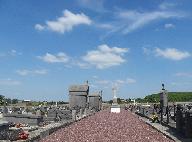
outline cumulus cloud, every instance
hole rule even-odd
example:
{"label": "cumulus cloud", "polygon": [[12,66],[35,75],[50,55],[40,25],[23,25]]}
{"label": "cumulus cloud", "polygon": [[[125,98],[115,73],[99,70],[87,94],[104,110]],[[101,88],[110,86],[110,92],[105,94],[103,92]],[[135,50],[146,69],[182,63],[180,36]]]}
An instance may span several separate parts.
{"label": "cumulus cloud", "polygon": [[35,27],[35,29],[41,31],[45,29],[45,26],[39,25],[41,24],[36,24]]}
{"label": "cumulus cloud", "polygon": [[167,48],[163,50],[164,49],[156,48],[155,51],[154,50],[156,56],[158,56],[169,59],[174,60],[181,60],[189,57],[190,55],[190,53],[186,51],[181,51],[177,49],[173,48]]}
{"label": "cumulus cloud", "polygon": [[88,51],[86,55],[84,56],[83,57],[83,61],[84,61],[91,65],[96,66],[96,68],[101,69],[108,68],[110,67],[119,65],[125,62],[126,61],[123,57],[124,53],[128,52],[128,48],[111,47],[105,44],[98,46],[98,48],[99,49],[95,50]]}
{"label": "cumulus cloud", "polygon": [[176,73],[175,76],[180,77],[192,77],[192,73],[184,72],[178,72],[180,73]]}
{"label": "cumulus cloud", "polygon": [[39,70],[32,70],[22,69],[24,70],[19,70],[15,71],[18,72],[16,73],[22,76],[33,75],[38,74],[39,75],[43,75],[47,74],[47,70],[43,69]]}
{"label": "cumulus cloud", "polygon": [[144,47],[143,46],[143,50],[144,54],[149,55],[153,55],[157,57],[161,57],[172,60],[179,61],[177,60],[182,60],[191,56],[191,54],[189,52],[185,51],[181,51],[175,48],[166,48],[162,49],[157,47],[155,48],[150,48],[152,49]]}
{"label": "cumulus cloud", "polygon": [[47,53],[43,56],[39,56],[37,57],[45,62],[50,63],[67,63],[69,61],[69,57],[64,53],[62,52],[57,53],[56,55],[48,53]]}
{"label": "cumulus cloud", "polygon": [[164,27],[167,29],[175,28],[175,25],[170,23],[169,24],[165,24]]}
{"label": "cumulus cloud", "polygon": [[0,85],[12,86],[19,85],[22,83],[19,81],[8,78],[9,79],[0,79]]}
{"label": "cumulus cloud", "polygon": [[53,21],[46,21],[46,24],[45,25],[37,24],[35,25],[35,29],[40,31],[44,30],[48,30],[59,33],[63,34],[68,31],[70,31],[74,28],[72,27],[83,24],[86,25],[90,25],[92,22],[89,17],[84,14],[85,13],[75,14],[68,10],[64,10],[63,14],[64,15],[60,17]]}
{"label": "cumulus cloud", "polygon": [[123,28],[123,33],[128,33],[140,28],[151,23],[152,22],[159,20],[173,18],[181,18],[185,16],[184,14],[180,12],[168,11],[161,11],[163,10],[148,12],[142,12],[136,11],[130,10],[132,11],[127,11],[119,12],[118,15],[123,21],[125,25]]}

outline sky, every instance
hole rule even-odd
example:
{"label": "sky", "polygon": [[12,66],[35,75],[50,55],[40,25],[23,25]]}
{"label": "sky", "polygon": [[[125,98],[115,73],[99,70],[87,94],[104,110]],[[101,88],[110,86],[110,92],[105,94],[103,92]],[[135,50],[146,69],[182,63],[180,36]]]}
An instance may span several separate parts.
{"label": "sky", "polygon": [[117,97],[124,98],[136,98],[159,92],[163,82],[167,91],[192,91],[192,39],[192,29],[191,25],[192,21],[192,0],[186,0],[108,0],[53,0],[40,0],[19,0],[15,1],[11,0],[0,0],[0,94],[10,98],[37,100],[56,101],[68,101],[68,89],[70,85],[77,84],[84,84],[88,79],[90,87],[90,93],[97,92],[103,89],[103,100],[110,100],[112,97],[112,87],[117,88]]}

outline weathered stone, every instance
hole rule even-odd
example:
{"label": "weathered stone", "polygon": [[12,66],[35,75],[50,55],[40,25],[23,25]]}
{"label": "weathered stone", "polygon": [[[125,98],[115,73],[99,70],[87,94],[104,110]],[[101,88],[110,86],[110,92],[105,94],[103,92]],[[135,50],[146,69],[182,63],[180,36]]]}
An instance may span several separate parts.
{"label": "weathered stone", "polygon": [[73,85],[69,87],[69,105],[71,109],[78,109],[87,107],[87,97],[89,93],[89,86],[87,85]]}
{"label": "weathered stone", "polygon": [[43,117],[41,116],[32,115],[24,114],[6,114],[5,116],[4,114],[4,119],[9,122],[18,123],[20,123],[32,125],[39,125],[42,121],[43,123]]}

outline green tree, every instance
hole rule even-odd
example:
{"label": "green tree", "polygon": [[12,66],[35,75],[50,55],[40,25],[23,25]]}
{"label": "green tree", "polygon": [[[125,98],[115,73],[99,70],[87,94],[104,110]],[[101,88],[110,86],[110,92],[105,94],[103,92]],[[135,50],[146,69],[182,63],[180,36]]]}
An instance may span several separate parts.
{"label": "green tree", "polygon": [[18,103],[18,99],[12,99],[12,104],[17,104]]}

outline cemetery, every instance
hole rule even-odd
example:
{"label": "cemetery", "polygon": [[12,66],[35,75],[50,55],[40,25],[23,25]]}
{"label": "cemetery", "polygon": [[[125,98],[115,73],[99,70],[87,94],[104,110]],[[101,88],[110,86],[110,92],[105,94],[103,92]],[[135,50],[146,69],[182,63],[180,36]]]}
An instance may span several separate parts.
{"label": "cemetery", "polygon": [[5,105],[1,108],[2,112],[2,117],[0,120],[0,140],[6,140],[17,141],[21,140],[32,141],[41,139],[46,136],[54,132],[59,129],[67,126],[73,123],[89,116],[102,109],[102,100],[101,93],[94,93],[91,95],[89,95],[89,88],[88,84],[84,85],[73,85],[69,87],[69,106],[60,106],[56,104],[53,106],[48,106],[28,107],[30,106],[22,107],[10,108]]}
{"label": "cemetery", "polygon": [[0,15],[1,19],[0,26],[0,142],[192,142],[192,26],[192,0],[73,0],[0,0]]}
{"label": "cemetery", "polygon": [[63,106],[56,104],[51,106],[45,105],[30,107],[29,105],[15,106],[12,108],[5,105],[1,107],[0,132],[0,140],[9,141],[31,141],[29,142],[38,141],[43,142],[64,141],[68,142],[81,141],[108,141],[112,142],[125,141],[154,141],[163,142],[182,141],[187,142],[192,140],[192,118],[191,103],[173,103],[168,101],[168,92],[162,84],[162,89],[159,94],[160,99],[159,103],[138,103],[134,100],[127,104],[118,104],[117,95],[117,87],[112,88],[113,100],[112,104],[102,103],[102,91],[94,93],[89,93],[89,85],[87,83],[82,85],[73,85],[69,87],[69,104]]}

